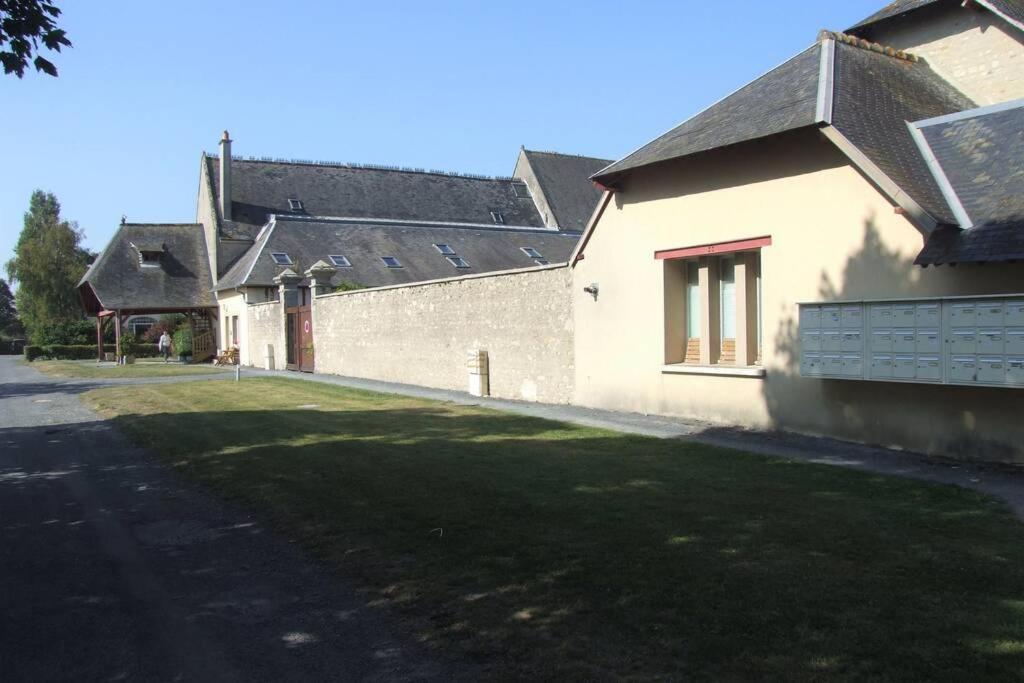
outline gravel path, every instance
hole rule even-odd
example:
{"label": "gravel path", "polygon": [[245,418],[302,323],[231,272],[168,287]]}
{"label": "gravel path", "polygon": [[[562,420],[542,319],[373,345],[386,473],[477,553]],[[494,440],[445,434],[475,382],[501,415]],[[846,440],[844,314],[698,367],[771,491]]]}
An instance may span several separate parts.
{"label": "gravel path", "polygon": [[[8,357],[0,357],[0,622],[0,681],[76,680],[219,681],[452,679],[472,676],[419,647],[386,609],[369,607],[360,596],[243,513],[197,490],[130,444],[79,402],[76,394],[93,387],[124,381],[74,381],[48,378]],[[130,381],[150,383],[210,379],[210,376]]]}

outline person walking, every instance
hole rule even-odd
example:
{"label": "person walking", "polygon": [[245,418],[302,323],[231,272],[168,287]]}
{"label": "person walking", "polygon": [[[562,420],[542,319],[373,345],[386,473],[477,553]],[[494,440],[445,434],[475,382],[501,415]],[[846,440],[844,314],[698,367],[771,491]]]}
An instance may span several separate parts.
{"label": "person walking", "polygon": [[165,330],[159,339],[158,344],[158,350],[163,356],[165,364],[167,363],[171,351],[172,341],[170,336],[166,330]]}

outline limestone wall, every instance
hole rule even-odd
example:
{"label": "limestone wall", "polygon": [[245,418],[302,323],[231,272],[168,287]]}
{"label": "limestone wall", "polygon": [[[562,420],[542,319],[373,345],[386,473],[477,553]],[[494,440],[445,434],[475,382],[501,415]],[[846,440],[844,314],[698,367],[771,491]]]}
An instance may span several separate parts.
{"label": "limestone wall", "polygon": [[266,369],[266,351],[267,345],[271,345],[274,359],[274,368],[279,370],[285,368],[285,353],[284,316],[283,309],[280,303],[275,301],[247,305],[248,357],[242,359],[243,363]]}
{"label": "limestone wall", "polygon": [[467,350],[485,349],[490,362],[490,394],[496,397],[567,404],[573,392],[573,322],[570,272],[562,265],[401,286],[330,294],[315,298],[313,314],[316,372],[336,374],[465,391],[468,385]]}
{"label": "limestone wall", "polygon": [[906,50],[926,59],[933,69],[981,106],[1024,97],[1024,32],[982,7],[964,8],[957,3],[938,4],[917,10],[902,19],[892,20],[878,27],[871,35],[872,39],[887,45]]}

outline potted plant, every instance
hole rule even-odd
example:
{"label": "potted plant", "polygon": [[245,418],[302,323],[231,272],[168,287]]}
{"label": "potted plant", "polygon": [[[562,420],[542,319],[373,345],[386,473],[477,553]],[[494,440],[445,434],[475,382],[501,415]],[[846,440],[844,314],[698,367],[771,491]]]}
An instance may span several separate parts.
{"label": "potted plant", "polygon": [[120,345],[117,351],[118,356],[126,364],[133,364],[135,361],[135,349],[137,342],[135,335],[130,333],[123,333],[120,338]]}

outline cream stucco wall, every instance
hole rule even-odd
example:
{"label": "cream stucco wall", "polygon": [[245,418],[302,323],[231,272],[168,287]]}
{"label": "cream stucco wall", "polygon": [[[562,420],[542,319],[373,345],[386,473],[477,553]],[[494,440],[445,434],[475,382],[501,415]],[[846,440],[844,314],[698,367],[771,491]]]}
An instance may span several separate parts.
{"label": "cream stucco wall", "polygon": [[1024,32],[982,7],[964,8],[958,3],[948,2],[917,10],[903,18],[886,22],[871,31],[872,40],[908,51],[924,58],[934,70],[981,106],[1024,97]]}
{"label": "cream stucco wall", "polygon": [[[693,417],[748,426],[775,427],[980,459],[1024,460],[1024,431],[1019,422],[1024,393],[1016,390],[808,379],[798,376],[796,305],[800,301],[1024,292],[1024,265],[922,268],[911,265],[922,244],[922,235],[816,131],[806,131],[707,155],[695,162],[680,162],[637,173],[611,200],[573,271],[576,372],[574,402],[585,406]],[[664,373],[664,262],[655,260],[654,251],[770,235],[773,244],[762,249],[763,378],[684,375]],[[596,301],[581,288],[596,281],[600,292]]]}
{"label": "cream stucco wall", "polygon": [[225,335],[229,334],[229,317],[238,315],[238,342],[240,363],[247,365],[254,365],[253,361],[250,357],[250,349],[252,345],[249,340],[248,325],[248,313],[244,295],[239,291],[226,290],[218,293],[218,310],[219,326],[217,342],[218,349],[228,348],[230,340],[226,340]]}
{"label": "cream stucco wall", "polygon": [[548,267],[501,275],[475,276],[425,284],[331,294],[315,298],[313,311],[315,371],[464,391],[468,388],[467,352],[474,348],[489,352],[491,396],[566,404],[572,396],[573,368],[571,275],[567,267]]}

